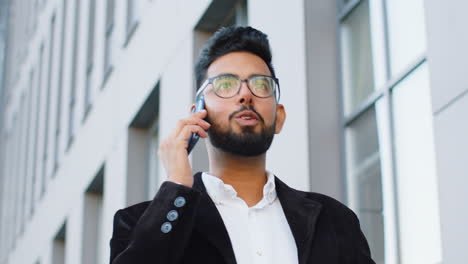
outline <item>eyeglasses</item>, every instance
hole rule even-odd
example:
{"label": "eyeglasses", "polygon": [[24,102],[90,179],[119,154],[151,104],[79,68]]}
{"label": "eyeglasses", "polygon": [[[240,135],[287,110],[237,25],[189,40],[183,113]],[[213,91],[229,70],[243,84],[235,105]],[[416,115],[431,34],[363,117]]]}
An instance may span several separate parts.
{"label": "eyeglasses", "polygon": [[252,93],[255,96],[262,98],[266,98],[274,95],[276,97],[276,101],[279,102],[280,96],[279,80],[274,77],[262,75],[254,75],[247,79],[242,80],[237,76],[230,74],[225,74],[209,78],[205,81],[197,92],[196,96],[199,96],[208,86],[208,84],[212,84],[213,90],[215,94],[219,97],[224,98],[229,98],[233,97],[239,93],[242,85],[242,82],[246,82],[248,88]]}

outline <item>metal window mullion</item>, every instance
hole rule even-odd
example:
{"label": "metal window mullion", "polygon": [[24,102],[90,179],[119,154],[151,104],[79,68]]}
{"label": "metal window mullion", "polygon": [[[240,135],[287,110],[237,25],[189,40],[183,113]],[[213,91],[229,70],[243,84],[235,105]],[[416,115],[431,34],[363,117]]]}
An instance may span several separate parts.
{"label": "metal window mullion", "polygon": [[350,2],[341,5],[338,11],[338,21],[340,22],[344,20],[348,15],[352,13],[355,8],[363,1],[359,0],[350,0]]}
{"label": "metal window mullion", "polygon": [[362,113],[366,111],[378,100],[382,97],[387,96],[387,91],[391,91],[395,86],[409,75],[417,68],[426,61],[426,56],[424,54],[419,57],[411,64],[401,73],[396,77],[388,81],[384,84],[382,88],[380,88],[372,93],[368,98],[358,105],[353,112],[346,116],[344,120],[344,126],[347,126],[359,117]]}
{"label": "metal window mullion", "polygon": [[359,118],[363,113],[367,111],[374,106],[375,102],[385,95],[385,88],[380,88],[382,89],[375,90],[371,95],[367,97],[367,99],[358,105],[353,112],[344,118],[344,121],[343,126],[345,127],[349,126],[352,122]]}
{"label": "metal window mullion", "polygon": [[427,57],[425,53],[419,56],[415,59],[402,71],[395,77],[390,79],[386,86],[391,90],[407,77],[414,71],[422,64],[427,60]]}
{"label": "metal window mullion", "polygon": [[389,191],[393,192],[393,208],[394,214],[393,216],[395,228],[395,250],[397,263],[401,263],[401,243],[400,230],[399,211],[398,184],[396,173],[395,141],[394,134],[394,124],[393,109],[391,93],[391,88],[398,82],[392,80],[391,65],[391,58],[389,34],[388,11],[387,0],[382,0],[383,14],[384,37],[386,70],[386,77],[387,81],[385,85],[385,96],[389,125],[390,155],[389,154],[390,164],[390,168],[392,177],[391,181],[394,189]]}

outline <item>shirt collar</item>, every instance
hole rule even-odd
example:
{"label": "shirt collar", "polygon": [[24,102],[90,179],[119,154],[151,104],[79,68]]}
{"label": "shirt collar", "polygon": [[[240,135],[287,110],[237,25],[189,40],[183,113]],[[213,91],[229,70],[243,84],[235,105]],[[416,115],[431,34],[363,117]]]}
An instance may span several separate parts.
{"label": "shirt collar", "polygon": [[[202,175],[202,179],[206,189],[213,202],[218,205],[226,202],[238,199],[236,190],[229,184],[225,184],[221,179],[217,177],[204,172]],[[275,178],[273,174],[267,171],[267,181],[263,188],[263,198],[252,208],[262,208],[274,202],[277,196],[275,185]]]}

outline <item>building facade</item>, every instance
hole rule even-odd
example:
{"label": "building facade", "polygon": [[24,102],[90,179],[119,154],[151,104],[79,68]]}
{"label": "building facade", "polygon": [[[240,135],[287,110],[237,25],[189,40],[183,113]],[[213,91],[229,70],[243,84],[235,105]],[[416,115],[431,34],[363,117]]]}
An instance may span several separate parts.
{"label": "building facade", "polygon": [[[273,64],[281,85],[281,103],[285,105],[287,119],[282,133],[276,136],[267,157],[267,168],[294,188],[327,194],[345,203],[357,213],[377,264],[462,263],[468,256],[468,229],[463,227],[468,220],[466,167],[468,163],[468,124],[465,120],[468,112],[468,82],[464,77],[468,59],[464,11],[468,6],[464,1],[411,0],[268,1],[264,0],[99,0],[0,0],[0,264],[41,264],[108,263],[113,217],[116,210],[152,198],[166,176],[157,155],[158,143],[170,133],[178,120],[187,116],[195,94],[193,67],[201,46],[220,26],[249,25],[268,33],[273,54]],[[202,139],[190,155],[194,171],[208,171],[206,150]]]}

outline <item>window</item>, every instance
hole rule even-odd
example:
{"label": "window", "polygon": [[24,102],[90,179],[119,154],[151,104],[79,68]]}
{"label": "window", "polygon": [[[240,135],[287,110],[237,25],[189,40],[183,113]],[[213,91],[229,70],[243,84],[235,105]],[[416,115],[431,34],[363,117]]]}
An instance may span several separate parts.
{"label": "window", "polygon": [[24,165],[23,165],[25,169],[24,173],[25,181],[24,183],[25,189],[23,193],[23,202],[24,206],[22,214],[25,219],[30,211],[30,206],[32,185],[31,178],[32,173],[31,169],[32,151],[32,147],[30,143],[35,135],[31,131],[34,122],[33,115],[33,102],[34,76],[34,70],[31,70],[29,78],[29,88],[27,94],[27,109],[26,132],[26,137],[25,158]]}
{"label": "window", "polygon": [[141,200],[150,199],[155,195],[160,182],[158,162],[159,158],[157,157],[158,141],[159,113],[159,100],[160,82],[157,83],[141,107],[132,121],[128,130],[128,155],[127,164],[128,164],[127,177],[126,204],[132,204]]}
{"label": "window", "polygon": [[379,137],[377,119],[377,111],[373,105],[372,107],[361,115],[347,126],[346,131],[348,175],[349,193],[348,199],[350,207],[359,215],[363,231],[367,238],[370,246],[372,254],[375,260],[383,259],[384,238],[383,219],[382,184],[382,179],[380,162]]}
{"label": "window", "polygon": [[103,241],[102,231],[103,229],[102,216],[104,184],[104,177],[105,169],[104,165],[99,171],[90,184],[87,189],[84,196],[83,228],[82,261],[84,263],[102,263],[106,261],[104,259],[100,259],[103,254],[101,254],[105,249],[100,247],[104,244]]}
{"label": "window", "polygon": [[96,1],[90,0],[89,3],[88,36],[87,49],[87,59],[86,74],[85,93],[84,98],[85,108],[83,121],[89,113],[92,103],[92,77],[94,58],[94,51],[95,17]]}
{"label": "window", "polygon": [[[399,221],[402,250],[401,254],[406,263],[436,263],[441,261],[440,229],[437,182],[435,163],[435,157],[431,101],[429,91],[429,72],[427,63],[423,63],[393,88],[392,93],[395,151],[397,184],[399,205]],[[414,190],[421,190],[415,195]]]}
{"label": "window", "polygon": [[342,47],[343,77],[343,89],[345,102],[344,103],[346,113],[350,113],[368,97],[375,90],[373,75],[373,68],[371,46],[372,46],[371,39],[369,9],[369,4],[366,0],[342,21],[341,28]]}
{"label": "window", "polygon": [[[41,98],[42,84],[41,86],[42,77],[44,45],[42,43],[40,47],[39,58],[39,66],[38,64],[39,69],[38,71],[36,87],[34,95],[36,101],[34,106],[36,115],[35,116],[34,134],[37,135],[39,134],[40,122],[39,123],[40,117],[41,104],[42,102]],[[39,154],[38,156],[39,149],[38,147],[39,143],[37,137],[33,137],[34,142],[33,143],[33,157],[32,176],[31,199],[31,209],[30,213],[33,214],[35,207],[36,196],[38,193],[37,187],[40,182],[39,176],[37,172],[37,169],[39,161]]]}
{"label": "window", "polygon": [[74,137],[75,129],[75,111],[77,83],[78,54],[79,42],[79,34],[80,12],[80,5],[81,1],[77,0],[75,2],[74,29],[72,63],[71,81],[70,86],[71,87],[69,99],[69,107],[68,130],[68,144],[67,148],[70,147]]}
{"label": "window", "polygon": [[60,228],[55,237],[53,241],[52,250],[52,264],[64,264],[65,262],[66,245],[67,240],[66,235],[66,223],[64,223]]}
{"label": "window", "polygon": [[[434,163],[434,155],[430,101],[429,78],[425,55],[425,37],[423,1],[400,1],[339,0],[340,39],[341,43],[342,89],[345,143],[348,203],[360,218],[362,228],[369,242],[374,259],[378,263],[436,263],[441,262],[438,213],[434,205],[438,201]],[[423,187],[424,193],[413,194]]]}
{"label": "window", "polygon": [[114,27],[114,18],[115,0],[107,0],[106,19],[105,30],[104,65],[104,75],[103,86],[108,78],[112,71],[112,67],[113,63],[112,58],[113,48],[112,43]]}
{"label": "window", "polygon": [[386,1],[388,21],[387,19],[388,26],[389,42],[389,51],[390,71],[392,76],[396,76],[406,69],[408,65],[412,63],[425,53],[426,49],[426,42],[424,16],[424,0],[418,0],[408,1],[402,0]]}
{"label": "window", "polygon": [[35,72],[33,68],[30,73],[29,79],[28,100],[28,117],[27,132],[26,147],[27,145],[25,168],[27,169],[25,173],[26,181],[25,185],[27,189],[24,193],[25,197],[25,205],[24,215],[26,216],[30,213],[32,205],[32,201],[33,179],[34,172],[32,170],[33,165],[35,161],[33,152],[34,148],[33,144],[35,135],[32,130],[33,130],[35,122],[35,113],[34,102],[35,96],[34,98],[35,82]]}
{"label": "window", "polygon": [[54,47],[55,35],[55,13],[51,20],[50,30],[49,47],[48,70],[47,85],[46,89],[45,118],[45,123],[44,144],[43,155],[42,160],[43,158],[42,177],[43,181],[42,182],[41,195],[43,195],[45,191],[48,178],[48,166],[47,168],[49,157],[49,140],[50,114],[51,88],[52,84],[51,80],[52,78],[53,64],[53,60],[55,51]]}
{"label": "window", "polygon": [[56,98],[57,109],[55,119],[56,117],[55,124],[56,122],[55,131],[55,141],[53,153],[54,157],[53,167],[54,171],[54,176],[58,168],[59,160],[61,128],[62,124],[61,120],[62,106],[62,95],[64,84],[64,70],[63,72],[64,64],[64,57],[65,43],[67,23],[67,0],[63,0],[62,5],[61,26],[62,24],[61,31],[60,50],[58,74],[57,85],[57,100]]}
{"label": "window", "polygon": [[138,25],[139,10],[139,6],[140,0],[127,0],[127,9],[126,30],[126,45],[125,43],[126,46],[134,33]]}
{"label": "window", "polygon": [[23,213],[25,208],[23,197],[26,190],[26,185],[25,168],[24,163],[26,159],[27,149],[26,141],[27,133],[26,129],[27,123],[28,109],[26,105],[26,93],[23,93],[21,97],[20,113],[19,122],[19,130],[18,132],[19,136],[18,149],[19,147],[17,161],[18,162],[16,175],[17,181],[16,200],[15,204],[16,212],[16,236],[22,232],[25,218]]}

